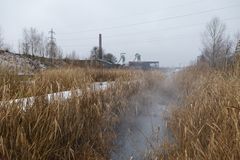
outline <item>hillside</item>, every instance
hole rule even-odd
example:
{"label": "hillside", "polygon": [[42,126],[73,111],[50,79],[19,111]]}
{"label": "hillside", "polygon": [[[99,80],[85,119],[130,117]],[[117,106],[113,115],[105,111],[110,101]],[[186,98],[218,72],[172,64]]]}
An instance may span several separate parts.
{"label": "hillside", "polygon": [[6,68],[9,70],[10,70],[18,71],[18,73],[32,73],[38,70],[44,69],[47,67],[46,64],[42,63],[40,60],[31,58],[23,55],[11,53],[6,51],[0,50],[0,67],[2,68]]}
{"label": "hillside", "polygon": [[121,65],[111,63],[103,60],[81,60],[61,59],[53,59],[29,55],[18,54],[9,52],[8,51],[0,50],[0,67],[9,69],[11,70],[18,71],[18,73],[32,73],[36,72],[40,70],[51,68],[57,68],[69,66],[80,67],[85,67],[83,68],[90,67],[97,68],[101,67],[106,68],[119,68],[120,66]]}

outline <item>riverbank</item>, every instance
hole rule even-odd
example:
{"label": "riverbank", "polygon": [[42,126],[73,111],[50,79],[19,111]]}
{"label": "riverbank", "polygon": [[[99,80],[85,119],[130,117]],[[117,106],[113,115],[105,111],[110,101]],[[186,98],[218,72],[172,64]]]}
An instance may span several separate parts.
{"label": "riverbank", "polygon": [[[11,103],[2,103],[0,108],[0,133],[1,137],[0,146],[0,158],[5,160],[12,159],[17,159],[21,160],[30,159],[104,159],[109,159],[115,146],[114,142],[117,137],[117,131],[119,125],[124,119],[123,117],[132,112],[132,100],[148,89],[154,86],[154,82],[162,80],[162,74],[157,71],[149,71],[145,72],[130,70],[115,70],[93,69],[69,68],[64,68],[60,69],[53,69],[40,72],[32,76],[23,79],[13,72],[8,73],[5,69],[2,74],[0,87],[2,91],[0,95],[2,102],[7,102],[11,101]],[[34,101],[28,101],[23,108],[22,103],[12,99],[20,99],[25,97],[34,97]],[[114,85],[101,87],[96,81],[107,81],[106,84],[111,84],[114,80]],[[81,89],[81,95],[73,92],[77,89]],[[49,97],[45,95],[52,95],[53,99],[49,101]],[[93,86],[93,90],[88,88],[93,84],[98,84]],[[136,111],[134,107],[134,112],[140,112],[140,108]]]}
{"label": "riverbank", "polygon": [[166,138],[165,143],[158,147],[156,147],[151,159],[168,159],[172,160],[179,159],[195,159],[199,160],[212,159],[240,159],[240,140],[240,119],[239,115],[240,107],[240,81],[239,62],[234,65],[224,69],[225,70],[208,67],[207,65],[201,64],[190,66],[178,73],[175,78],[177,89],[181,96],[177,102],[172,107],[171,113],[167,122],[168,127],[173,135],[174,141],[172,141]]}

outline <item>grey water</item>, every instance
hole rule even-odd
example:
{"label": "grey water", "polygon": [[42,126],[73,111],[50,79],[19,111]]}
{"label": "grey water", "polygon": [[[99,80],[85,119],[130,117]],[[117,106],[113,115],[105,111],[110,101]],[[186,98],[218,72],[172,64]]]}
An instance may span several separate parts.
{"label": "grey water", "polygon": [[[131,107],[135,108],[135,115],[126,115],[123,119],[118,129],[118,137],[116,141],[116,148],[113,149],[111,156],[111,160],[143,160],[150,150],[153,150],[156,145],[160,144],[165,136],[169,134],[167,129],[166,122],[165,117],[166,119],[168,113],[167,110],[170,103],[173,98],[172,96],[174,91],[171,82],[173,72],[166,72],[166,77],[165,81],[160,83],[158,87],[155,91],[147,91],[137,98],[133,99],[135,101]],[[143,100],[144,99],[144,103],[138,102]]]}
{"label": "grey water", "polygon": [[126,121],[128,122],[123,122],[120,127],[121,131],[119,135],[118,142],[118,148],[113,152],[112,156],[112,160],[122,160],[135,159],[139,160],[144,158],[145,154],[150,149],[153,147],[155,142],[154,139],[158,139],[156,140],[159,141],[163,138],[163,133],[165,129],[165,124],[163,118],[163,116],[164,110],[166,106],[164,105],[159,104],[159,105],[149,107],[146,112],[140,114],[133,118],[127,118]]}

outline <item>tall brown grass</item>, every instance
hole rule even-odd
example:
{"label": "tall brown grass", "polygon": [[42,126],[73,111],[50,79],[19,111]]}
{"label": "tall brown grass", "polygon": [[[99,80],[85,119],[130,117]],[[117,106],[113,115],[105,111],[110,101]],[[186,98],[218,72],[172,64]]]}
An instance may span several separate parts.
{"label": "tall brown grass", "polygon": [[[42,160],[69,159],[109,159],[112,143],[116,136],[115,129],[120,120],[121,115],[128,110],[128,101],[131,96],[135,95],[143,89],[145,83],[134,80],[142,78],[142,72],[129,71],[125,70],[97,70],[69,69],[56,69],[44,71],[26,79],[18,79],[17,75],[10,73],[4,75],[1,80],[2,101],[18,97],[31,96],[38,96],[32,105],[28,106],[24,109],[17,103],[0,103],[0,159],[6,160],[19,159],[17,160],[36,159]],[[83,91],[82,96],[74,96],[70,99],[63,101],[61,99],[49,102],[42,95],[49,93],[58,91],[75,89],[80,87]],[[97,81],[115,81],[115,84],[106,90],[93,92],[86,89],[91,83]],[[125,83],[130,80],[134,83]]]}
{"label": "tall brown grass", "polygon": [[62,91],[70,90],[78,88],[78,89],[95,82],[110,81],[114,81],[118,79],[128,81],[126,80],[136,79],[136,76],[139,76],[140,72],[133,72],[125,70],[120,70],[115,69],[110,70],[98,69],[69,68],[65,68],[63,69],[51,69],[39,72],[32,76],[21,76],[17,75],[17,72],[10,72],[5,69],[0,69],[0,90],[2,91],[0,94],[0,100],[6,100],[25,97],[36,96],[40,96],[48,93],[52,93]]}
{"label": "tall brown grass", "polygon": [[240,159],[240,70],[235,68],[239,65],[237,65],[232,68],[222,71],[203,66],[198,65],[189,67],[179,73],[176,79],[181,101],[177,103],[171,112],[171,115],[168,121],[168,126],[173,135],[173,140],[169,141],[162,146],[161,150],[157,152],[159,159],[194,159],[198,160],[203,159]]}

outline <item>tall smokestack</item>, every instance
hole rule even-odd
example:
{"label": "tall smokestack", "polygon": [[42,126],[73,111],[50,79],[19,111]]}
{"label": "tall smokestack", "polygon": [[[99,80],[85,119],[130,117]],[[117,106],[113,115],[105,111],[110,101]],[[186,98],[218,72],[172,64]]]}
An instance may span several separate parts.
{"label": "tall smokestack", "polygon": [[103,35],[99,34],[99,58],[102,59],[103,59],[103,54],[102,51],[103,53],[102,48],[102,36]]}

